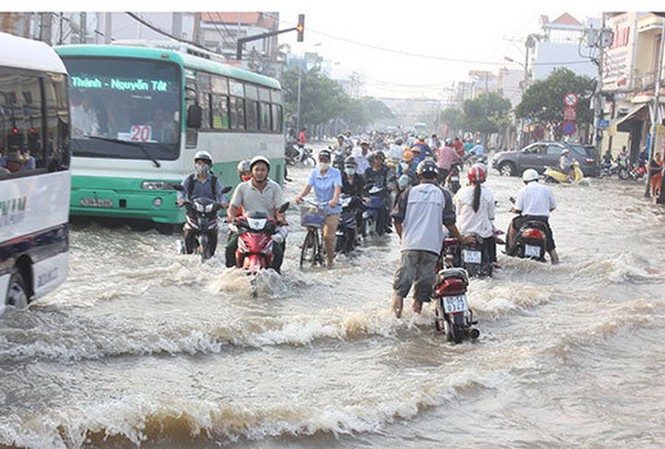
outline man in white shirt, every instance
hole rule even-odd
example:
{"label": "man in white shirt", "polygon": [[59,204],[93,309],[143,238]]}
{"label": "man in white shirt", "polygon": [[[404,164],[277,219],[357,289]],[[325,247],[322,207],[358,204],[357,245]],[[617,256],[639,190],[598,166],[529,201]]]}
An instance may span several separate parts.
{"label": "man in white shirt", "polygon": [[551,211],[556,210],[557,204],[553,192],[549,187],[538,183],[539,175],[537,171],[533,169],[527,169],[523,174],[523,180],[525,184],[518,192],[515,204],[511,211],[521,215],[514,218],[509,228],[509,241],[514,243],[516,231],[528,220],[537,220],[543,222],[546,226],[546,249],[550,256],[552,264],[556,264],[560,261],[555,248],[552,231],[548,221]]}
{"label": "man in white shirt", "polygon": [[368,140],[362,140],[360,143],[360,150],[356,150],[354,154],[357,164],[356,173],[362,175],[370,166],[369,158],[370,154],[369,149],[370,145]]}

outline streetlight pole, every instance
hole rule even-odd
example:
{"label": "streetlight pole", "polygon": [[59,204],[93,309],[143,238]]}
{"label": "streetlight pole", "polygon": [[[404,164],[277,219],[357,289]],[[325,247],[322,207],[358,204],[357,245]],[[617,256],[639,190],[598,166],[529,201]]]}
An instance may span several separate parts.
{"label": "streetlight pole", "polygon": [[300,59],[298,67],[298,72],[297,95],[297,103],[296,126],[296,132],[300,131],[300,125],[301,103],[301,93],[302,71],[302,59]]}

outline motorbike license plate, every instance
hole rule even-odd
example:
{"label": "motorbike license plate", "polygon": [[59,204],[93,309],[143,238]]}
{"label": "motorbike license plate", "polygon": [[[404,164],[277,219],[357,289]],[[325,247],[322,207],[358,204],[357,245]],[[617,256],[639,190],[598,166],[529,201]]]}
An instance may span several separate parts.
{"label": "motorbike license plate", "polygon": [[446,296],[442,297],[444,308],[445,313],[453,313],[466,312],[468,309],[468,307],[466,295],[459,295],[455,296]]}
{"label": "motorbike license plate", "polygon": [[524,251],[525,257],[534,257],[539,258],[541,255],[541,248],[538,246],[529,245],[525,245],[525,249]]}
{"label": "motorbike license plate", "polygon": [[451,181],[459,181],[459,176],[452,176],[451,179]]}
{"label": "motorbike license plate", "polygon": [[472,250],[463,250],[463,259],[465,263],[481,264],[482,259],[482,255],[480,251]]}
{"label": "motorbike license plate", "polygon": [[105,207],[109,208],[113,207],[113,200],[109,199],[86,198],[82,198],[80,201],[81,206],[86,207]]}

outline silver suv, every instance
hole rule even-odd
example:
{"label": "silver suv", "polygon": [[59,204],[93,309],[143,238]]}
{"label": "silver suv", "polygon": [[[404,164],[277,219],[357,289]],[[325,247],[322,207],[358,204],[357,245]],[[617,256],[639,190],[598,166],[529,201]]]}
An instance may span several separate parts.
{"label": "silver suv", "polygon": [[491,161],[491,167],[497,170],[504,176],[517,176],[522,174],[524,170],[532,168],[536,170],[540,173],[544,172],[546,166],[558,168],[562,151],[565,147],[570,150],[570,156],[579,162],[579,164],[585,176],[590,177],[598,176],[600,171],[600,167],[595,154],[580,144],[570,144],[562,142],[536,142],[531,144],[519,151],[509,152],[502,152],[495,154]]}

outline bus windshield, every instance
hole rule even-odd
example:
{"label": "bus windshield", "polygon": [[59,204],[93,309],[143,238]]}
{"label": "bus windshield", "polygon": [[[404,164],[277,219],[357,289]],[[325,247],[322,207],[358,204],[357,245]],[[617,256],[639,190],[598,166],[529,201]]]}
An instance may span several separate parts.
{"label": "bus windshield", "polygon": [[181,77],[179,67],[170,62],[121,58],[75,57],[62,57],[70,76],[70,87],[72,152],[74,156],[129,159],[174,160],[178,158],[181,135]]}

